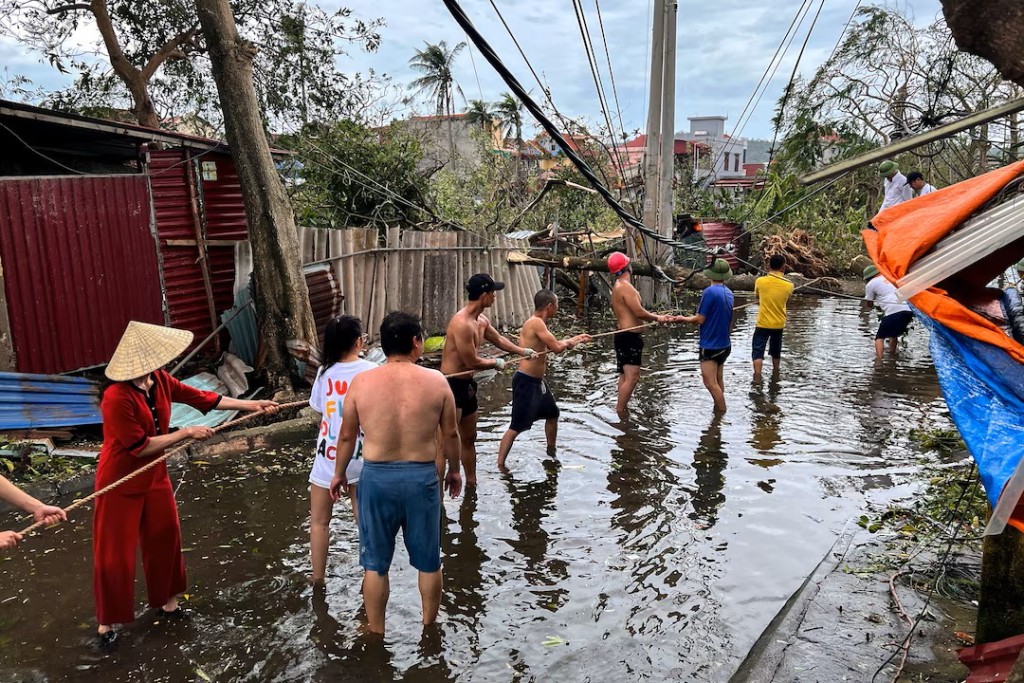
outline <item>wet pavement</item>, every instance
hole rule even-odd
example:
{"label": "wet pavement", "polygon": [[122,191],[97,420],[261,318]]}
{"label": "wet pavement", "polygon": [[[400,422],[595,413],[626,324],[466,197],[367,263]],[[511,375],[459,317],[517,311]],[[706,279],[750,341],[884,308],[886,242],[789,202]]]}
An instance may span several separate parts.
{"label": "wet pavement", "polygon": [[[306,681],[530,681],[726,681],[780,607],[817,565],[849,518],[870,502],[881,503],[912,492],[924,455],[909,438],[910,429],[949,425],[920,326],[913,328],[898,362],[873,363],[871,342],[878,317],[851,300],[798,298],[792,304],[781,379],[752,385],[748,358],[756,307],[740,311],[725,375],[729,413],[713,419],[710,399],[699,380],[695,329],[682,326],[647,334],[646,371],[627,421],[614,415],[616,378],[610,338],[552,361],[550,385],[563,408],[557,460],[547,457],[540,427],[520,436],[509,458],[510,475],[501,476],[495,466],[496,447],[510,416],[510,375],[481,382],[480,454],[481,482],[478,490],[445,504],[445,590],[440,624],[423,631],[415,577],[400,543],[393,570],[385,642],[361,634],[356,533],[348,507],[337,507],[326,592],[307,586],[308,497],[304,464],[311,458],[313,434],[291,454],[278,452],[271,468],[259,452],[247,462],[190,468],[178,492],[195,619],[189,624],[157,624],[147,615],[128,628],[118,652],[101,658],[87,647],[93,630],[89,514],[0,556],[0,680],[7,681]],[[19,526],[5,514],[0,529]]]}

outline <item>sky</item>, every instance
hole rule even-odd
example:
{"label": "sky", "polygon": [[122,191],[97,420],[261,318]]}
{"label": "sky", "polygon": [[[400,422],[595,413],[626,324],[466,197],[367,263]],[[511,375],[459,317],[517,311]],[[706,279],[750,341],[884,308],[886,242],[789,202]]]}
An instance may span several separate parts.
{"label": "sky", "polygon": [[[773,109],[790,76],[800,46],[818,6],[816,1],[748,122],[734,128],[743,109],[768,66],[800,3],[796,0],[718,0],[711,2],[679,1],[676,94],[676,131],[688,130],[687,116],[727,115],[726,129],[747,138],[771,138]],[[555,105],[565,115],[595,123],[603,118],[572,3],[567,0],[495,0],[532,64],[551,91]],[[344,71],[373,70],[390,75],[396,82],[407,83],[417,76],[407,65],[415,49],[444,40],[451,46],[467,38],[439,0],[318,0],[325,10],[347,5],[359,19],[383,19],[381,47],[374,53],[354,51],[340,61]],[[651,16],[651,0],[599,0],[624,128],[628,132],[645,127],[647,102]],[[536,99],[543,96],[488,0],[463,0],[462,6],[473,23]],[[857,0],[826,0],[797,71],[807,76],[829,56],[855,5]],[[496,100],[507,87],[474,48],[465,49],[455,65],[455,79],[468,99]],[[0,38],[0,65],[7,66],[8,76],[21,73],[43,87],[59,87],[69,80],[8,39]],[[612,110],[616,110],[594,0],[582,0]],[[896,0],[896,4],[923,25],[941,17],[940,0]],[[419,113],[430,113],[430,104],[423,102]],[[612,122],[619,128],[617,113]]]}

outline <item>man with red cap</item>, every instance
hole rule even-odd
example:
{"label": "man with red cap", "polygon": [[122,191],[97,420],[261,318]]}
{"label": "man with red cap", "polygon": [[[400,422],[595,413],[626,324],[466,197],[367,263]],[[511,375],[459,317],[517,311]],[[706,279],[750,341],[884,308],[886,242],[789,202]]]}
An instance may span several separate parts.
{"label": "man with red cap", "polygon": [[650,322],[670,322],[672,317],[650,313],[644,308],[638,291],[631,283],[630,259],[625,253],[615,252],[608,257],[608,270],[615,278],[612,293],[611,305],[616,318],[618,331],[614,337],[617,370],[619,374],[616,410],[623,415],[627,410],[628,403],[639,380],[644,344],[642,334],[634,329]]}

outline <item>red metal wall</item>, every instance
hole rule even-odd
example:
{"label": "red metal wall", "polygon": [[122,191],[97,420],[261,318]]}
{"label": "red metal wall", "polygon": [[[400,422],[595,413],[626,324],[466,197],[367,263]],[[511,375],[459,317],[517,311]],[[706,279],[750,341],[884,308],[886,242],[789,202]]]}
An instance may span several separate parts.
{"label": "red metal wall", "polygon": [[19,372],[57,373],[100,364],[108,361],[129,319],[162,324],[163,319],[156,250],[150,228],[150,211],[145,178],[140,175],[0,179],[0,250],[9,318]]}
{"label": "red metal wall", "polygon": [[732,252],[708,256],[708,265],[715,258],[725,258],[729,263],[734,272],[744,267],[738,260],[736,256],[745,261],[749,260],[749,253],[750,241],[749,234],[743,234],[737,240],[737,236],[741,231],[741,225],[733,222],[701,220],[702,233],[706,246],[710,248],[723,247],[732,244],[736,251]]}
{"label": "red metal wall", "polygon": [[[216,164],[216,180],[203,180],[201,169],[196,176],[200,178],[203,216],[207,240],[231,240],[248,241],[248,224],[235,165],[231,155],[212,153],[204,156],[199,160],[200,165],[204,162]],[[235,276],[234,246],[210,246],[208,250],[214,296],[218,313],[230,309],[234,303],[232,290]]]}
{"label": "red metal wall", "polygon": [[[167,300],[172,325],[193,331],[198,343],[213,331],[200,260],[200,250],[195,246],[170,246],[168,240],[195,240],[195,221],[199,222],[204,238],[209,241],[224,240],[247,240],[247,223],[237,175],[230,154],[208,153],[187,162],[181,150],[149,152],[149,170],[156,224],[160,239]],[[207,247],[211,285],[216,311],[219,315],[233,306],[234,246],[214,244]],[[202,162],[215,163],[217,180],[202,180]],[[199,214],[194,213],[189,187],[193,177],[196,184],[196,205]],[[191,177],[187,164],[196,162],[199,166]]]}

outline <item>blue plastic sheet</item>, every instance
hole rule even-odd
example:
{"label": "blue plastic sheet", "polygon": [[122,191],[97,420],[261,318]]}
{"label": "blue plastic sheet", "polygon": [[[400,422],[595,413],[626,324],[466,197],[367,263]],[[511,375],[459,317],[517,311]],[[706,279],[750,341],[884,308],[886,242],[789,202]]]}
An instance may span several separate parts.
{"label": "blue plastic sheet", "polygon": [[930,348],[943,392],[953,420],[977,465],[983,486],[994,511],[986,533],[997,534],[1002,532],[1024,490],[1024,471],[1021,466],[1024,456],[1024,367],[1002,350],[958,333],[919,313],[918,316],[931,332]]}

